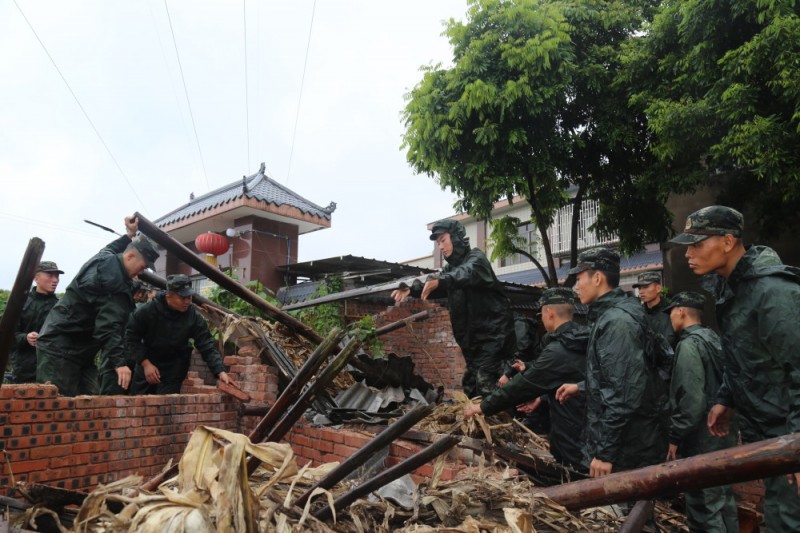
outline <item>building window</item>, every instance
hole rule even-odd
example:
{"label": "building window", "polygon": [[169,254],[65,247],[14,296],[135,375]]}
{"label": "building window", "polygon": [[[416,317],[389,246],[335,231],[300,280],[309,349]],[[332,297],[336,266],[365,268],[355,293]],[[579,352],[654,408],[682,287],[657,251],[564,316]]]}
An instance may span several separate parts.
{"label": "building window", "polygon": [[[517,229],[518,235],[521,236],[526,244],[524,248],[525,250],[535,257],[536,256],[537,240],[537,235],[535,225],[529,222],[518,226]],[[522,254],[515,254],[512,256],[501,259],[500,266],[503,267],[527,263],[531,262],[530,258]]]}
{"label": "building window", "polygon": [[[596,222],[600,207],[599,202],[592,200],[584,200],[582,203],[578,231],[578,251],[596,246],[617,242],[617,235],[601,236],[588,229]],[[570,204],[558,210],[555,216],[553,224],[549,231],[552,248],[554,255],[569,254],[571,246],[571,228],[573,209],[574,205]]]}

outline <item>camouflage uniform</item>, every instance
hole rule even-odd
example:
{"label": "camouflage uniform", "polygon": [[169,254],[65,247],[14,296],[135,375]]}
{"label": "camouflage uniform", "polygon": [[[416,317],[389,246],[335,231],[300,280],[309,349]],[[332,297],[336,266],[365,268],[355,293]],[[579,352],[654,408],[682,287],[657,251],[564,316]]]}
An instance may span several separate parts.
{"label": "camouflage uniform", "polygon": [[[581,394],[563,404],[555,400],[555,392],[563,383],[576,383],[584,380],[586,373],[586,350],[589,331],[586,327],[570,321],[563,324],[555,331],[544,336],[541,354],[531,363],[527,365],[525,371],[516,375],[504,386],[497,389],[481,402],[481,410],[486,415],[491,415],[546,394],[551,415],[550,452],[560,462],[581,470],[581,435],[585,420],[585,396]],[[546,290],[540,302],[546,305],[575,302],[571,289],[555,288]],[[569,293],[569,300],[557,300],[556,296],[564,292]]]}
{"label": "camouflage uniform", "polygon": [[[723,381],[716,399],[718,403],[735,409],[740,421],[743,440],[747,443],[800,431],[800,300],[800,269],[783,264],[773,249],[763,246],[749,246],[727,279],[716,273],[707,275],[703,281],[704,287],[715,297],[717,317],[722,332],[721,339],[724,366]],[[771,531],[800,531],[800,497],[795,486],[790,484],[784,475],[765,479],[765,515],[767,526]],[[693,244],[710,236],[730,234],[740,238],[743,226],[743,216],[735,210],[722,206],[710,206],[688,216],[685,232],[672,241],[681,244]]]}
{"label": "camouflage uniform", "polygon": [[[35,286],[30,291],[22,310],[18,323],[13,350],[10,358],[14,377],[12,382],[17,384],[26,383],[32,383],[36,381],[36,369],[37,363],[36,348],[28,343],[27,335],[32,332],[40,332],[47,315],[59,300],[54,293],[46,294],[38,292]],[[36,272],[55,272],[63,274],[57,267],[56,263],[49,261],[42,261]]]}
{"label": "camouflage uniform", "polygon": [[[711,329],[695,324],[684,329],[679,336],[670,389],[671,422],[669,436],[670,443],[676,445],[681,458],[720,450],[736,445],[735,431],[723,438],[714,437],[709,433],[706,421],[708,413],[715,402],[722,378],[722,356],[719,336]],[[736,504],[731,487],[727,485],[685,493],[686,513],[691,532],[739,532]],[[704,298],[701,293],[685,292],[677,295],[670,306],[663,312],[667,317],[672,307],[687,307],[702,310],[704,306]]]}
{"label": "camouflage uniform", "polygon": [[[132,387],[132,394],[178,394],[189,368],[193,346],[191,340],[215,376],[225,371],[222,358],[210,333],[207,323],[194,306],[190,306],[186,312],[177,311],[167,305],[165,292],[161,292],[151,301],[134,311],[126,329],[125,339],[130,354],[135,357],[136,363]],[[181,275],[168,277],[168,289],[182,296],[193,294],[188,277]],[[146,380],[144,370],[141,364],[146,358],[159,369],[160,383],[151,385]]]}
{"label": "camouflage uniform", "polygon": [[466,362],[466,368],[461,385],[468,396],[486,396],[491,393],[506,367],[512,363],[516,348],[513,318],[509,301],[485,254],[477,248],[470,249],[464,228],[458,221],[444,220],[435,223],[432,228],[431,240],[435,240],[440,233],[449,233],[453,244],[453,253],[446,259],[447,263],[439,277],[439,288],[430,297],[439,297],[446,292],[453,333]]}
{"label": "camouflage uniform", "polygon": [[[584,459],[587,469],[594,458],[611,463],[614,472],[656,464],[662,461],[667,451],[666,438],[659,420],[658,388],[655,370],[646,363],[645,345],[646,319],[640,303],[616,287],[590,304],[588,317],[591,329],[588,345],[585,388],[587,401],[587,417]],[[577,260],[579,264],[567,273],[577,274],[585,270],[597,270],[607,272],[619,272],[619,255],[614,251],[601,247],[582,252]]]}
{"label": "camouflage uniform", "polygon": [[[100,349],[111,361],[115,368],[125,365],[124,326],[134,306],[131,291],[131,281],[124,267],[122,253],[132,241],[129,237],[123,236],[109,244],[83,266],[67,288],[64,297],[55,305],[45,321],[37,343],[37,382],[49,381],[58,387],[62,395],[94,394],[98,392],[96,357]],[[142,237],[137,237],[134,244],[150,264],[158,257],[151,243]]]}

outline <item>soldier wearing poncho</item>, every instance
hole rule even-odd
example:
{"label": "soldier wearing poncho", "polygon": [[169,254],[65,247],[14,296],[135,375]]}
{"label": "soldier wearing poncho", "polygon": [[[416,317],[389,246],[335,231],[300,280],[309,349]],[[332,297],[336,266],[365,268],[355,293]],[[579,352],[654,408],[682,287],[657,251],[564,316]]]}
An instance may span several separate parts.
{"label": "soldier wearing poncho", "polygon": [[[466,368],[462,381],[463,390],[469,396],[486,396],[492,392],[502,374],[511,366],[516,350],[516,343],[513,318],[509,301],[485,254],[477,248],[471,248],[464,227],[457,221],[447,219],[434,223],[430,239],[435,241],[448,263],[439,275],[431,276],[425,284],[420,293],[422,300],[446,296],[454,336],[464,356]],[[394,291],[391,297],[400,302],[411,294],[411,289],[406,288]]]}
{"label": "soldier wearing poncho", "polygon": [[[715,401],[722,379],[722,356],[719,336],[715,332],[701,324],[705,297],[697,292],[683,292],[676,295],[670,304],[663,312],[670,320],[673,328],[679,337],[670,386],[670,421],[668,461],[715,451],[737,445],[733,433],[723,438],[714,437],[709,433],[706,422],[708,413]],[[731,486],[722,486],[687,492],[685,496],[688,524],[691,532],[739,532],[736,506]]]}
{"label": "soldier wearing poncho", "polygon": [[490,415],[546,395],[550,411],[551,427],[549,436],[551,453],[559,462],[581,470],[581,435],[585,418],[585,399],[582,394],[562,404],[555,400],[555,392],[562,384],[583,381],[585,377],[588,328],[572,321],[575,297],[571,289],[560,287],[547,289],[540,299],[542,323],[548,332],[543,339],[541,354],[533,361],[527,364],[523,372],[513,376],[507,384],[497,389],[480,403],[466,409],[465,418],[478,413]]}
{"label": "soldier wearing poncho", "polygon": [[[742,213],[726,206],[709,206],[689,215],[683,233],[674,239],[672,243],[688,245],[685,256],[692,271],[698,275],[704,275],[703,284],[716,300],[717,319],[720,326],[724,369],[722,383],[707,421],[710,432],[718,437],[729,434],[729,421],[734,409],[740,422],[743,442],[752,442],[800,431],[800,282],[800,269],[783,264],[774,250],[765,246],[743,246],[742,235],[744,225]],[[769,531],[800,531],[800,474],[765,479],[765,519]]]}

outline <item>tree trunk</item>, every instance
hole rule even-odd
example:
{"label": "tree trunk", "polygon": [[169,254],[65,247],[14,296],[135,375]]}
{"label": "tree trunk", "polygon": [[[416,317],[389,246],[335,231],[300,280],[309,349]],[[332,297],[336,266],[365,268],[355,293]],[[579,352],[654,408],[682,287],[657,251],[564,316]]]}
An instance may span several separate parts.
{"label": "tree trunk", "polygon": [[532,214],[542,239],[542,244],[544,248],[547,262],[547,273],[539,266],[547,283],[548,287],[553,287],[558,286],[558,277],[553,256],[550,240],[547,234],[549,223],[545,220],[538,203],[534,190],[534,186],[533,179],[529,176],[525,178],[528,188],[528,200],[531,206]]}
{"label": "tree trunk", "polygon": [[[570,232],[570,268],[574,267],[577,263],[578,253],[578,233],[580,222],[580,216],[585,189],[585,185],[582,180],[578,186],[578,190],[575,197],[572,202],[573,209]],[[574,275],[566,277],[565,285],[570,286],[574,285]]]}

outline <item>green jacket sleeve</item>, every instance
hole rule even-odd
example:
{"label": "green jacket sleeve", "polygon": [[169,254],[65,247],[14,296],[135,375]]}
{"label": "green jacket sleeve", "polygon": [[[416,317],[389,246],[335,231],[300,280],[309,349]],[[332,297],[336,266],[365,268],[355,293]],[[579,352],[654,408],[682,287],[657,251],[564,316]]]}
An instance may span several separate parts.
{"label": "green jacket sleeve", "polygon": [[98,308],[93,335],[103,348],[104,354],[111,362],[115,369],[127,365],[124,337],[125,327],[128,320],[130,311],[128,305],[129,295],[116,293],[100,296],[101,302]]}
{"label": "green jacket sleeve", "polygon": [[125,344],[129,354],[134,358],[137,364],[141,364],[147,357],[147,353],[143,341],[148,327],[147,322],[148,315],[147,305],[137,309],[132,313],[127,325],[125,332]]}
{"label": "green jacket sleeve", "polygon": [[481,403],[481,410],[486,415],[492,415],[527,401],[534,399],[555,389],[564,383],[556,369],[557,361],[554,352],[545,348],[541,355],[533,362],[528,365],[523,373],[516,374],[505,386],[497,388],[485,399]]}
{"label": "green jacket sleeve", "polygon": [[671,443],[680,446],[684,439],[702,423],[705,417],[707,404],[705,392],[705,366],[697,345],[691,336],[684,339],[679,345],[670,386],[670,406],[671,414],[669,439]]}
{"label": "green jacket sleeve", "polygon": [[113,241],[100,250],[99,255],[105,255],[122,253],[132,241],[131,238],[126,235],[124,235]]}
{"label": "green jacket sleeve", "polygon": [[211,335],[207,324],[200,314],[192,310],[194,314],[194,320],[191,334],[194,341],[195,348],[199,351],[203,359],[216,378],[220,373],[226,371],[222,358]]}
{"label": "green jacket sleeve", "polygon": [[789,411],[786,422],[788,433],[800,431],[800,306],[800,283],[781,283],[779,284],[770,284],[762,294],[758,303],[758,336],[774,360],[783,370],[786,377],[784,383],[788,390],[789,400]]}
{"label": "green jacket sleeve", "polygon": [[598,390],[604,410],[598,421],[598,444],[595,454],[595,458],[614,464],[619,454],[624,428],[634,413],[640,407],[647,382],[643,349],[637,336],[642,329],[637,323],[636,327],[606,327],[602,335],[597,336],[596,351],[600,370]]}
{"label": "green jacket sleeve", "polygon": [[451,288],[484,287],[489,287],[495,282],[491,265],[483,254],[470,253],[463,263],[444,272],[440,276],[439,280],[440,284],[439,288],[445,290]]}

